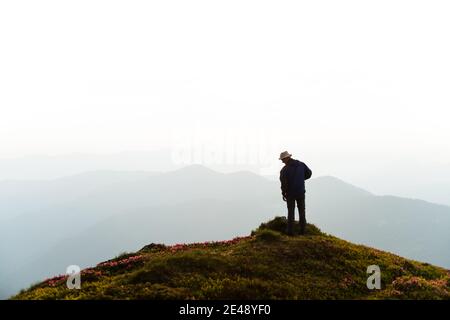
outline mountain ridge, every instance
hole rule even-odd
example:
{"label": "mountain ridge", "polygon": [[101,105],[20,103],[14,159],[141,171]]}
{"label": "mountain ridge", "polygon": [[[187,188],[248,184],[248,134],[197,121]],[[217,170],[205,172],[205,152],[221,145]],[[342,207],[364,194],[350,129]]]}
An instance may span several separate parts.
{"label": "mountain ridge", "polygon": [[[376,249],[354,244],[323,233],[313,225],[309,224],[305,236],[288,236],[284,234],[287,218],[277,217],[259,226],[250,235],[237,237],[230,240],[199,243],[168,245],[152,243],[133,253],[126,253],[81,271],[81,290],[70,290],[66,288],[67,276],[61,275],[48,279],[22,291],[12,299],[201,299],[450,299],[450,271],[430,264],[409,260],[393,254]],[[381,290],[370,290],[367,286],[367,266],[376,265],[381,269]]]}

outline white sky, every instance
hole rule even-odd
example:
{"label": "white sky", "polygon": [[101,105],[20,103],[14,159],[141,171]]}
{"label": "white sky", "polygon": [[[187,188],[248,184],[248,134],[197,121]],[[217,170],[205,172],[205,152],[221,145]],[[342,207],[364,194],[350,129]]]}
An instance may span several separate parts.
{"label": "white sky", "polygon": [[203,143],[221,149],[220,139],[212,141],[211,137],[223,137],[231,130],[234,141],[247,146],[261,145],[261,137],[269,146],[262,146],[270,154],[288,150],[316,164],[320,172],[343,176],[369,174],[368,168],[393,170],[404,162],[425,164],[450,164],[450,144],[448,123],[450,112],[450,18],[450,3],[446,1],[229,1],[24,1],[0,1],[0,157],[14,157],[36,154],[54,155],[75,152],[107,153],[129,150],[149,150],[165,146],[174,147],[174,137],[191,138],[197,134],[206,139]]}

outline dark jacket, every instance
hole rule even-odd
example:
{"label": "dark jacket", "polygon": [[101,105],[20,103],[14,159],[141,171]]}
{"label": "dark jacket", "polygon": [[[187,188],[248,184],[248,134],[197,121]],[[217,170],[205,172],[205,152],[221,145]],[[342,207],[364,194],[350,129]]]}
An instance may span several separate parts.
{"label": "dark jacket", "polygon": [[280,178],[282,194],[287,197],[296,197],[301,195],[305,193],[305,180],[309,179],[312,175],[312,171],[302,162],[294,159],[290,159],[288,163],[284,166],[280,172]]}

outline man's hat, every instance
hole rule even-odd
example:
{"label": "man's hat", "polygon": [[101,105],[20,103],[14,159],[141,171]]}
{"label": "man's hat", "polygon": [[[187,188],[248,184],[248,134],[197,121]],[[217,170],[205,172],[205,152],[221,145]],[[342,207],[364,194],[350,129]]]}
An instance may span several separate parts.
{"label": "man's hat", "polygon": [[287,151],[285,151],[281,153],[279,159],[279,160],[283,160],[284,159],[293,156]]}

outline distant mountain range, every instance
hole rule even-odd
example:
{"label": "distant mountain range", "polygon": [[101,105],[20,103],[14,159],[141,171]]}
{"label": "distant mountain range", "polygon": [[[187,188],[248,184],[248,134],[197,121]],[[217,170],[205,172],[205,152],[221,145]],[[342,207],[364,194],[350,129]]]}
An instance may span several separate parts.
{"label": "distant mountain range", "polygon": [[[255,221],[263,221],[275,215],[285,215],[285,204],[281,199],[279,183],[245,171],[227,174],[219,173],[202,166],[195,165],[164,173],[146,172],[95,171],[53,180],[21,181],[0,181],[0,255],[2,259],[0,267],[0,297],[5,298],[32,283],[53,275],[63,273],[68,265],[75,264],[84,268],[126,251],[134,251],[151,242],[163,242],[167,244],[227,239],[245,234],[255,225]],[[385,196],[377,196],[332,177],[318,177],[307,182],[307,221],[317,224],[323,231],[332,233],[344,239],[390,251],[414,259],[450,268],[449,246],[450,242],[450,207],[415,200]]]}
{"label": "distant mountain range", "polygon": [[99,170],[122,170],[126,171],[130,170],[145,171],[151,170],[162,171],[173,170],[180,166],[174,165],[171,156],[171,151],[167,149],[163,149],[155,151],[133,151],[110,154],[101,154],[75,153],[64,155],[57,155],[53,156],[43,155],[25,156],[17,158],[6,158],[0,159],[0,180],[15,179],[53,179],[81,173]]}

